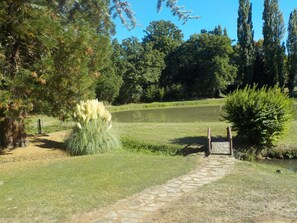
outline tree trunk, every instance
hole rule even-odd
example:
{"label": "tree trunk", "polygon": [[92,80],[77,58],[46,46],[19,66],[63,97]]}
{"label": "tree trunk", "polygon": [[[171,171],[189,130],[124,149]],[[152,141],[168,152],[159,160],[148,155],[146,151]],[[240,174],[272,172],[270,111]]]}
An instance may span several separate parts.
{"label": "tree trunk", "polygon": [[10,118],[5,118],[4,120],[0,122],[0,146],[3,148],[8,148],[25,147],[27,144],[25,129],[24,121],[23,119],[19,120],[14,119]]}
{"label": "tree trunk", "polygon": [[262,159],[262,153],[263,147],[261,146],[257,146],[256,151],[256,159],[258,160]]}

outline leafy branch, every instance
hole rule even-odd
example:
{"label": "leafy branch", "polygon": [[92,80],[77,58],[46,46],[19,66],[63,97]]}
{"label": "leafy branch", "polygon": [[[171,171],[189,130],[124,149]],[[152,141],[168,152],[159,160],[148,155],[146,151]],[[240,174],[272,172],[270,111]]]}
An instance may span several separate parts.
{"label": "leafy branch", "polygon": [[[116,0],[112,0],[113,4],[113,5],[110,9],[110,14],[112,14],[113,18],[119,17],[124,25],[129,29],[129,30],[135,28],[137,25],[137,21],[135,16],[136,14],[131,8],[131,4],[128,3],[128,1]],[[193,16],[191,10],[185,10],[185,8],[186,7],[177,5],[178,0],[158,0],[157,3],[157,11],[159,12],[161,11],[163,2],[166,2],[166,7],[170,8],[173,15],[178,17],[179,19],[183,21],[183,25],[184,24],[190,19],[198,19],[201,17],[197,16]]]}

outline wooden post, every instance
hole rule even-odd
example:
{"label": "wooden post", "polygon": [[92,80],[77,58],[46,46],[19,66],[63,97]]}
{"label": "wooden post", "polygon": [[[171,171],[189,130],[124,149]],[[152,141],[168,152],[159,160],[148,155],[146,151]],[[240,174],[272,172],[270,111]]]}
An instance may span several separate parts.
{"label": "wooden post", "polygon": [[230,151],[230,155],[233,156],[233,142],[231,128],[229,127],[227,127],[227,136],[229,144]]}
{"label": "wooden post", "polygon": [[208,148],[207,147],[208,151],[207,150],[208,154],[206,155],[210,155],[211,153],[212,148],[211,147],[211,130],[209,126],[207,134],[208,144],[207,146]]}
{"label": "wooden post", "polygon": [[38,134],[42,134],[41,120],[39,118],[37,124]]}

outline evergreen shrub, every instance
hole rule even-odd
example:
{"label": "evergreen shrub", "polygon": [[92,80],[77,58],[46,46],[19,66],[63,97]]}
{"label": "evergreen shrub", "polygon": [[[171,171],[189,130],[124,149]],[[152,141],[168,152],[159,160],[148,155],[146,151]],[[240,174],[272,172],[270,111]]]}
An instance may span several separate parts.
{"label": "evergreen shrub", "polygon": [[243,137],[258,148],[270,147],[276,143],[287,131],[294,116],[294,102],[289,98],[288,94],[284,93],[278,87],[270,88],[264,87],[259,89],[255,86],[253,87],[247,87],[241,90],[237,90],[226,98],[223,108],[225,113],[224,118],[232,124],[232,129],[237,131],[239,137]]}
{"label": "evergreen shrub", "polygon": [[76,125],[73,130],[72,134],[70,136],[66,141],[66,148],[68,152],[72,155],[87,155],[103,153],[121,147],[121,143],[118,137],[112,130],[111,119],[111,115],[108,111],[104,106],[102,102],[98,102],[97,100],[87,100],[86,102],[82,101],[77,106],[74,115],[74,120],[76,121]]}

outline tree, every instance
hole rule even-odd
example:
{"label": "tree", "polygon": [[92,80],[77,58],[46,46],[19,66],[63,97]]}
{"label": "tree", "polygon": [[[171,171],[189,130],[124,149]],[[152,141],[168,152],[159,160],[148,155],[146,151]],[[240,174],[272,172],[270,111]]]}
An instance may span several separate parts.
{"label": "tree", "polygon": [[263,31],[264,41],[263,46],[264,50],[265,64],[267,70],[268,80],[268,86],[274,86],[281,81],[284,77],[280,77],[285,73],[279,68],[283,66],[279,63],[284,63],[278,59],[282,56],[280,54],[283,52],[281,44],[281,39],[283,38],[285,30],[283,16],[279,8],[278,4],[278,0],[265,0],[264,2],[263,21],[264,19]]}
{"label": "tree", "polygon": [[237,33],[239,48],[239,57],[238,72],[240,79],[243,84],[251,84],[253,77],[253,69],[255,57],[254,40],[253,41],[254,35],[252,19],[252,5],[249,0],[239,0],[239,4],[237,24]]}
{"label": "tree", "polygon": [[161,74],[160,81],[160,86],[168,89],[170,92],[172,87],[173,61],[172,52],[179,46],[180,46],[183,40],[183,34],[181,30],[174,24],[169,21],[160,20],[162,21],[155,21],[151,22],[144,32],[146,33],[143,39],[143,44],[151,44],[153,48],[157,50],[163,54],[163,60],[165,64],[165,68],[161,71],[160,76]]}
{"label": "tree", "polygon": [[160,21],[156,21],[150,22],[149,26],[144,31],[146,34],[143,39],[143,43],[145,44],[150,42],[153,43],[153,48],[158,50],[166,55],[167,55],[174,49],[182,43],[183,36],[182,32],[176,25],[169,21],[166,21],[162,20]]}
{"label": "tree", "polygon": [[80,18],[73,20],[68,20],[67,10],[60,14],[55,11],[51,4],[43,1],[38,6],[28,1],[17,1],[5,0],[0,3],[0,25],[1,29],[0,38],[0,43],[4,57],[1,64],[1,82],[0,86],[1,100],[0,109],[1,127],[0,138],[1,146],[10,147],[22,146],[26,144],[24,120],[31,110],[57,116],[63,120],[69,115],[77,102],[94,93],[94,83],[97,78],[97,73],[104,68],[109,53],[109,37],[104,33],[100,35],[98,27],[86,19]]}
{"label": "tree", "polygon": [[260,88],[267,84],[268,82],[267,71],[266,73],[265,64],[264,54],[263,45],[263,39],[259,39],[261,40],[254,42],[255,48],[255,62],[253,72],[254,73],[252,82],[256,84]]}
{"label": "tree", "polygon": [[109,65],[103,70],[102,70],[97,83],[96,88],[96,97],[99,101],[103,101],[111,103],[113,103],[116,98],[118,97],[119,93],[121,87],[123,82],[122,77],[122,75],[125,71],[124,62],[121,55],[121,46],[118,42],[117,40],[113,40],[112,43],[113,51],[111,55],[111,60]]}
{"label": "tree", "polygon": [[288,53],[288,86],[290,94],[292,95],[294,88],[296,84],[297,74],[297,9],[294,10],[294,11],[290,13],[290,15],[288,29],[287,49]]}
{"label": "tree", "polygon": [[120,90],[120,93],[117,101],[121,103],[138,102],[144,98],[145,100],[146,91],[152,87],[150,86],[158,86],[160,75],[163,68],[164,70],[164,56],[161,52],[156,49],[153,49],[153,43],[141,44],[136,37],[132,37],[122,41],[122,52],[121,56],[123,63],[123,71],[122,76],[123,80],[123,84]]}
{"label": "tree", "polygon": [[49,57],[45,56],[44,59],[47,62],[41,64],[38,70],[42,70],[43,75],[47,83],[43,87],[43,92],[39,97],[46,103],[46,107],[41,111],[46,114],[57,117],[63,121],[72,116],[75,105],[79,100],[83,100],[95,97],[95,89],[97,80],[100,78],[100,74],[109,64],[110,49],[109,38],[106,36],[97,34],[95,30],[90,27],[87,24],[78,28],[68,24],[68,30],[60,35],[56,36],[57,39],[62,38],[62,41],[58,41],[55,51]]}
{"label": "tree", "polygon": [[[50,44],[50,41],[41,42],[39,33],[44,33],[44,27],[41,25],[46,22],[50,22],[49,16],[45,15],[48,11],[33,4],[29,1],[14,1],[6,0],[0,2],[0,27],[1,31],[0,36],[0,45],[2,46],[3,58],[2,58],[0,91],[1,95],[0,114],[0,142],[1,146],[9,147],[22,146],[26,145],[24,130],[24,120],[27,114],[33,107],[33,102],[31,95],[35,93],[36,86],[42,85],[45,81],[41,76],[34,80],[32,77],[36,75],[34,72],[35,61],[40,59],[42,54],[46,52],[47,44]],[[35,23],[37,19],[40,23]]]}
{"label": "tree", "polygon": [[216,35],[208,33],[201,34],[196,34],[191,36],[189,40],[184,43],[181,47],[176,50],[175,56],[176,60],[175,62],[176,66],[175,79],[178,82],[183,84],[187,90],[187,97],[194,98],[205,96],[209,96],[211,97],[218,96],[219,92],[225,89],[228,83],[233,81],[236,73],[236,67],[230,64],[230,56],[233,52],[230,39],[223,35]]}

